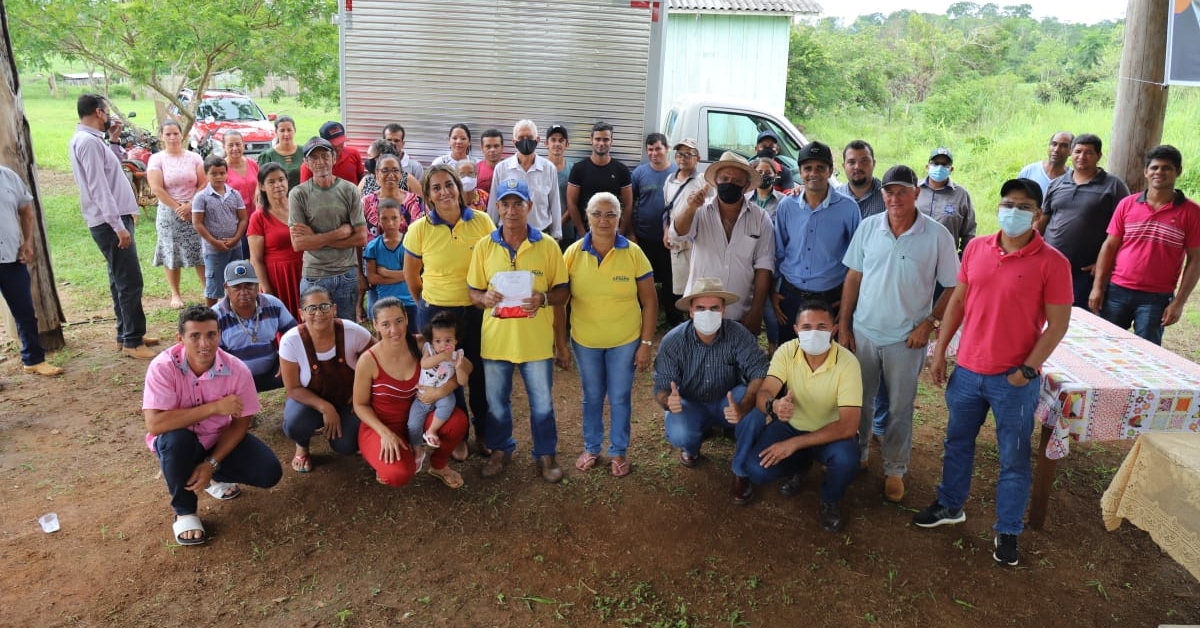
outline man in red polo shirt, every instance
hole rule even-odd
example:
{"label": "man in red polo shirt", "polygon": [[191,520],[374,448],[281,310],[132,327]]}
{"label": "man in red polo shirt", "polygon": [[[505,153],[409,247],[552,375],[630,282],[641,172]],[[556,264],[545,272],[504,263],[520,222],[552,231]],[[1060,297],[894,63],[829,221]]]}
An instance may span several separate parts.
{"label": "man in red polo shirt", "polygon": [[1136,335],[1157,344],[1161,344],[1164,328],[1177,322],[1192,291],[1200,277],[1200,206],[1174,187],[1182,168],[1182,157],[1179,150],[1169,145],[1159,145],[1146,154],[1144,173],[1148,186],[1145,192],[1125,198],[1117,205],[1096,263],[1094,284],[1089,299],[1089,307],[1110,322],[1126,330],[1132,324]]}
{"label": "man in red polo shirt", "polygon": [[[345,180],[356,186],[366,174],[366,169],[361,153],[351,146],[346,145],[347,138],[345,128],[340,122],[328,121],[320,127],[319,136],[331,144],[334,151],[334,157],[333,176]],[[301,165],[301,183],[309,180],[312,176],[312,172],[306,163]]]}
{"label": "man in red polo shirt", "polygon": [[1013,567],[1019,563],[1017,537],[1023,530],[1023,520],[1032,484],[1031,443],[1035,408],[1040,388],[1040,368],[1066,333],[1073,299],[1071,266],[1066,257],[1048,244],[1032,226],[1041,213],[1042,192],[1038,183],[1029,179],[1013,179],[1003,183],[998,214],[1000,233],[971,240],[964,251],[956,286],[947,306],[930,367],[932,378],[940,385],[946,381],[946,353],[950,340],[962,326],[956,365],[945,391],[949,415],[944,446],[943,477],[937,488],[937,500],[913,517],[914,525],[927,528],[966,521],[963,506],[969,494],[974,464],[975,441],[990,409],[995,418],[1000,467],[995,503],[997,515],[994,560]]}

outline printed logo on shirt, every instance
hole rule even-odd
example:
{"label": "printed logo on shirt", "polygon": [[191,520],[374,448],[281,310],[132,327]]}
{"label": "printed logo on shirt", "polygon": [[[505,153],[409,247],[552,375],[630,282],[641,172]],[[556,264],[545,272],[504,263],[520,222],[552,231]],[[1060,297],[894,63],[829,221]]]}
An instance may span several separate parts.
{"label": "printed logo on shirt", "polygon": [[632,277],[621,275],[617,275],[612,277],[613,282],[629,282],[633,281]]}
{"label": "printed logo on shirt", "polygon": [[957,209],[955,205],[951,203],[947,203],[944,207],[944,214],[950,215],[956,213]]}

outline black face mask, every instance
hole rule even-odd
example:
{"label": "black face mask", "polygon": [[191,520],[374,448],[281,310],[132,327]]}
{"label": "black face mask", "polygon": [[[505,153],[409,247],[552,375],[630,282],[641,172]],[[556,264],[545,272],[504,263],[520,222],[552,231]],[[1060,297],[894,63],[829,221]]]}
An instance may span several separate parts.
{"label": "black face mask", "polygon": [[720,183],[717,187],[717,195],[720,200],[727,204],[734,204],[743,199],[742,185],[731,183]]}
{"label": "black face mask", "polygon": [[523,155],[528,155],[533,154],[537,146],[537,140],[526,138],[515,141],[515,145],[518,151]]}
{"label": "black face mask", "polygon": [[776,148],[772,147],[765,147],[759,151],[756,156],[758,157],[773,158],[777,156],[778,152]]}
{"label": "black face mask", "polygon": [[762,179],[757,188],[763,189],[767,189],[771,188],[774,184],[775,180],[775,176],[762,176],[761,179]]}
{"label": "black face mask", "polygon": [[367,172],[374,175],[376,170],[376,158],[366,158],[364,161],[364,165]]}

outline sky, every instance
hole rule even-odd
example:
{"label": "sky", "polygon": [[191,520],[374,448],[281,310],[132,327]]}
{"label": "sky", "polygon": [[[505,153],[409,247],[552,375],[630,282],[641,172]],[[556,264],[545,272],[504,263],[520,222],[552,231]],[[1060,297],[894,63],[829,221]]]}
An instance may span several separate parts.
{"label": "sky", "polygon": [[[1026,4],[1032,5],[1034,19],[1054,17],[1064,22],[1091,24],[1110,19],[1124,19],[1128,4],[1127,0],[992,0],[999,6]],[[903,9],[909,9],[925,13],[942,14],[957,0],[856,0],[848,2],[844,0],[817,0],[824,10],[822,17],[841,17],[847,23],[852,22],[857,16],[878,13],[888,14]],[[981,5],[986,4],[986,0],[969,0]]]}

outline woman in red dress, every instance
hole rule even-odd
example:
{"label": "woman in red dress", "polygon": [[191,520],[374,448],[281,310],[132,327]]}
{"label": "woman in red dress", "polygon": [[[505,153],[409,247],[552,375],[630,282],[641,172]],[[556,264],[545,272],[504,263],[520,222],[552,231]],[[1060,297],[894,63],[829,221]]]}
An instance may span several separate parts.
{"label": "woman in red dress", "polygon": [[[416,464],[416,454],[409,445],[406,435],[409,410],[415,397],[430,404],[442,397],[453,394],[458,382],[453,378],[441,387],[433,389],[419,389],[420,353],[415,340],[408,330],[409,323],[403,304],[393,296],[376,301],[372,309],[372,320],[381,340],[360,357],[355,369],[353,400],[354,411],[360,420],[358,446],[365,460],[376,472],[376,480],[388,486],[399,487],[406,485],[419,470]],[[438,447],[430,449],[430,473],[451,488],[458,489],[463,485],[462,475],[449,467],[451,453],[464,440],[467,430],[467,417],[461,409],[456,408],[450,418],[438,431]],[[434,416],[432,411],[426,419],[427,430]]]}
{"label": "woman in red dress", "polygon": [[293,250],[288,222],[288,182],[286,170],[278,164],[269,163],[262,166],[258,172],[259,196],[259,210],[250,215],[247,231],[251,262],[259,279],[261,292],[278,297],[296,318],[300,318],[299,298],[302,263],[302,253]]}

